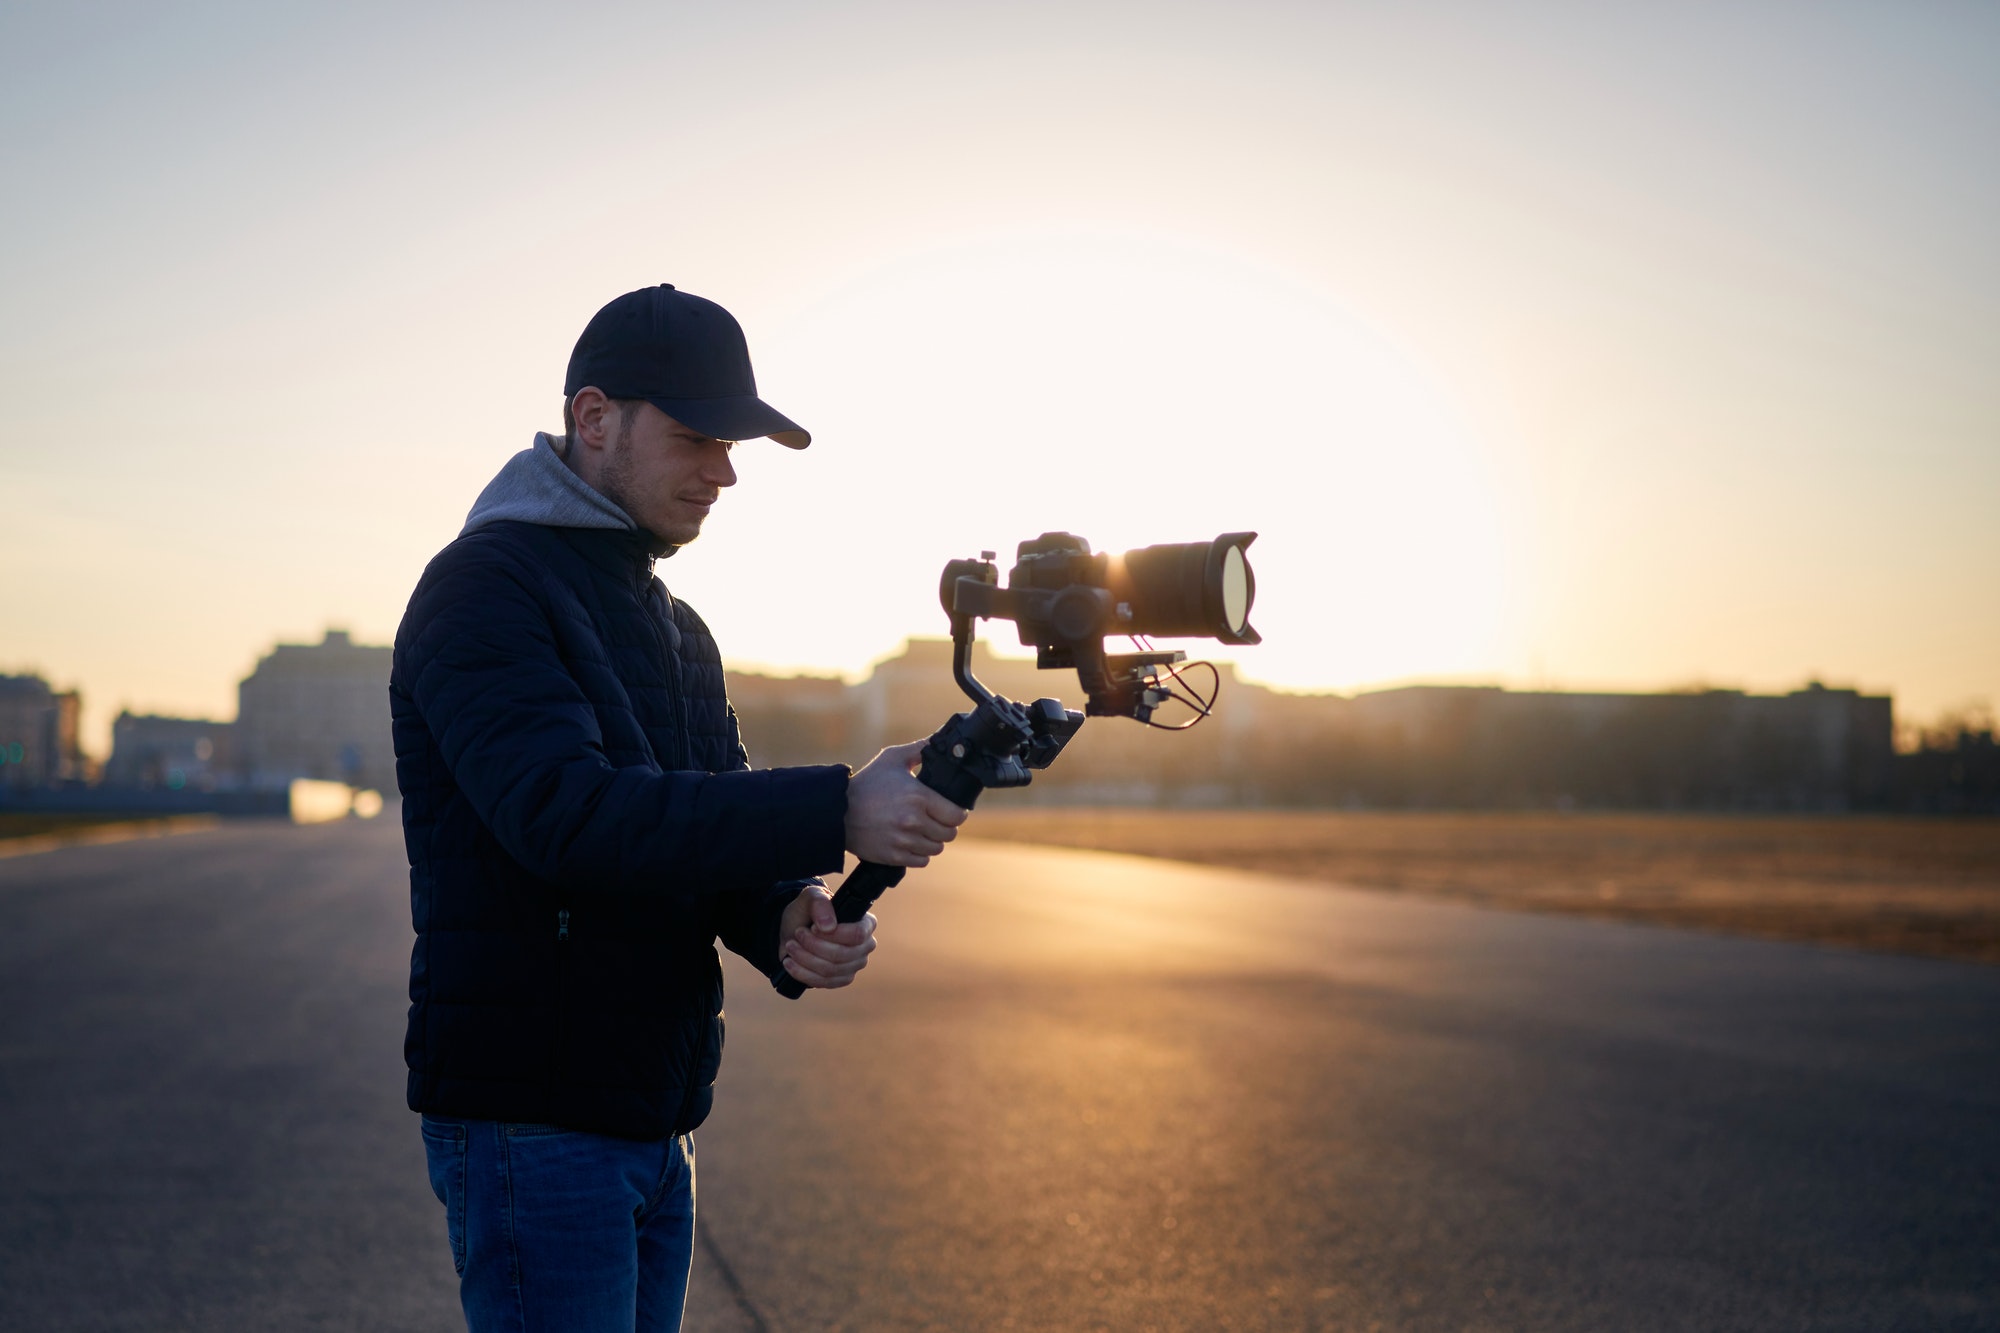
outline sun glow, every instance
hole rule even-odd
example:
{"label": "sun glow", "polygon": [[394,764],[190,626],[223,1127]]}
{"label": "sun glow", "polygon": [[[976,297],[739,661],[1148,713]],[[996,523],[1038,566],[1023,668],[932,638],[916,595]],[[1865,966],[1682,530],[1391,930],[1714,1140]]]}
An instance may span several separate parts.
{"label": "sun glow", "polygon": [[[1304,687],[1500,669],[1498,640],[1510,560],[1490,459],[1444,385],[1379,330],[1289,275],[1173,238],[1075,230],[973,237],[850,276],[760,340],[759,381],[767,397],[812,427],[818,443],[804,455],[742,449],[740,508],[669,572],[677,587],[706,608],[735,657],[784,665],[812,647],[822,660],[866,661],[913,631],[941,631],[934,576],[946,559],[996,548],[1008,564],[1016,541],[1061,528],[1112,551],[1254,529],[1259,648],[1224,650],[1255,678]],[[816,555],[800,566],[801,533]]]}

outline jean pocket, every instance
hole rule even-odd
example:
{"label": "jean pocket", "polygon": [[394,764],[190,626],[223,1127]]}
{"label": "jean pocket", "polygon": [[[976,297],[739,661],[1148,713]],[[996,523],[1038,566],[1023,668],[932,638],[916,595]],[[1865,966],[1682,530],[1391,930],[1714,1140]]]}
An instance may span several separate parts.
{"label": "jean pocket", "polygon": [[446,1210],[448,1238],[456,1274],[463,1276],[466,1263],[466,1240],[465,1236],[467,1131],[465,1126],[435,1121],[426,1116],[422,1125],[429,1180],[434,1193]]}
{"label": "jean pocket", "polygon": [[554,1124],[525,1122],[505,1122],[504,1131],[509,1138],[536,1137],[544,1137],[570,1134],[578,1132]]}

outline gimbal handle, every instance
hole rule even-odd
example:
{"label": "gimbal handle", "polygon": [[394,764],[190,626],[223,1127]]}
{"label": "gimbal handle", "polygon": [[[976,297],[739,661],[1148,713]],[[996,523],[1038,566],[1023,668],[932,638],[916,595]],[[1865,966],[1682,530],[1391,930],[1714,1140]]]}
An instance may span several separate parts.
{"label": "gimbal handle", "polygon": [[[1030,768],[1046,767],[1083,721],[1083,714],[1064,709],[1059,701],[1044,698],[1029,708],[989,694],[970,712],[956,715],[926,741],[917,777],[920,782],[963,808],[972,809],[982,791],[994,787],[1026,786],[1031,780]],[[863,861],[850,873],[831,899],[837,919],[844,924],[860,920],[884,891],[902,881],[906,868]],[[788,973],[777,980],[776,989],[787,998],[798,999],[807,987]]]}

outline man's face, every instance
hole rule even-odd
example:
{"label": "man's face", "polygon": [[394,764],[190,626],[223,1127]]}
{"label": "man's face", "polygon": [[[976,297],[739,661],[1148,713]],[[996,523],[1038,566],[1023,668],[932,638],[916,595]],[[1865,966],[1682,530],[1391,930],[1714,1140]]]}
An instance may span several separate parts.
{"label": "man's face", "polygon": [[734,485],[737,479],[729,457],[732,443],[697,433],[647,402],[625,403],[617,409],[622,414],[599,489],[653,535],[676,546],[693,542],[722,488]]}

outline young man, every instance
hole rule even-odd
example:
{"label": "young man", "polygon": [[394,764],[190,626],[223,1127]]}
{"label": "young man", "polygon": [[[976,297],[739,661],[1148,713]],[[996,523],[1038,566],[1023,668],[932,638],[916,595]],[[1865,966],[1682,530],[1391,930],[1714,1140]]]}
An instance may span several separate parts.
{"label": "young man", "polygon": [[803,449],[811,437],[758,398],[742,330],[722,307],[664,285],[620,296],[590,320],[568,364],[564,437],[538,436],[479,496],[460,535],[425,570],[398,633],[390,688],[416,928],[406,1055],[409,1105],[421,1114],[431,1182],[442,1204],[469,1327],[484,1330],[669,1330],[679,1328],[693,1239],[693,1130],[709,1112],[722,1041],[719,939],[776,982],[787,974],[812,987],[847,986],[873,949],[874,918],[838,925],[817,875],[842,869],[844,851],[880,863],[919,867],[953,838],[966,813],[913,778],[921,742],[887,749],[857,773],[840,766],[750,771],[709,630],[652,575],[652,563],[693,540],[734,475],[731,442],[762,437]]}

